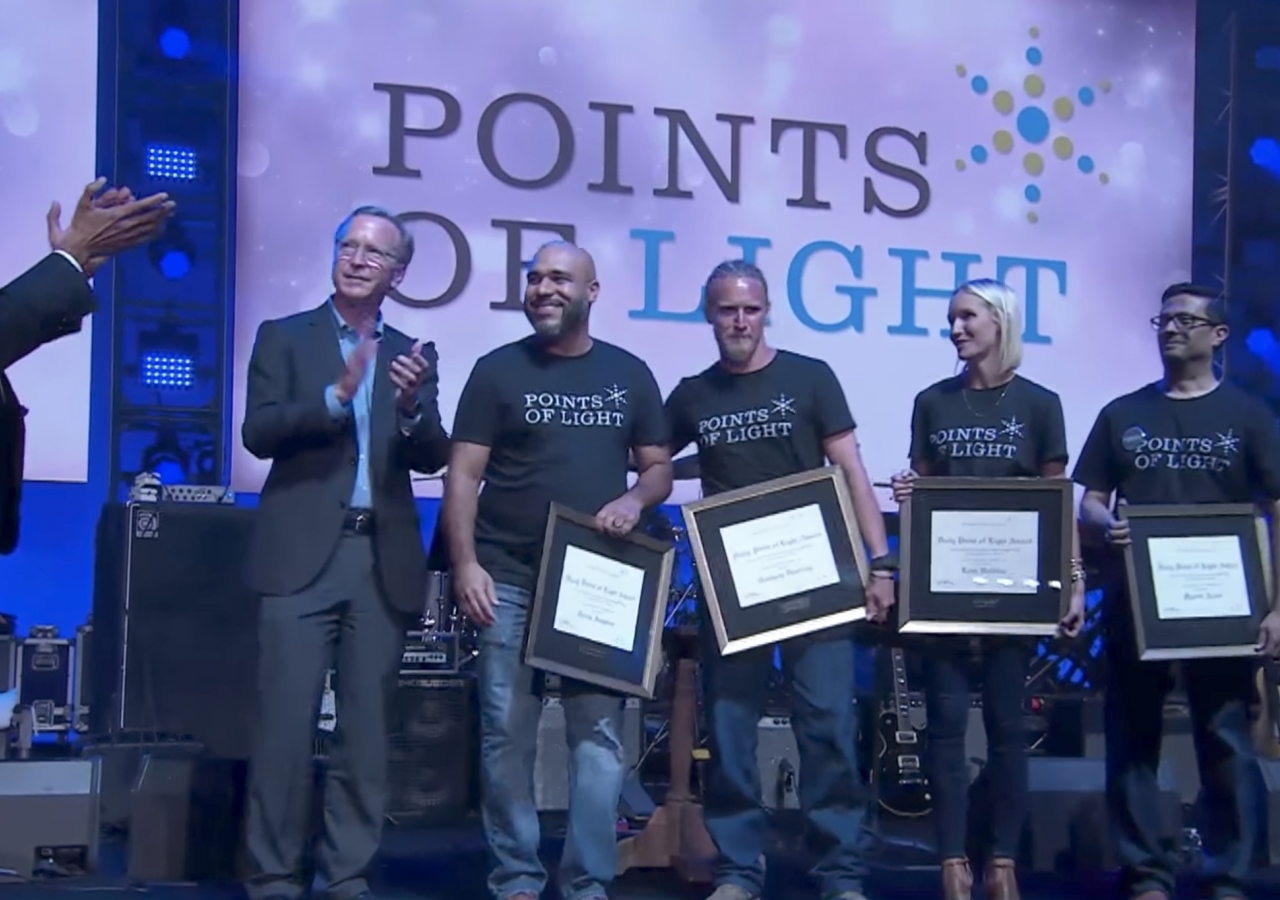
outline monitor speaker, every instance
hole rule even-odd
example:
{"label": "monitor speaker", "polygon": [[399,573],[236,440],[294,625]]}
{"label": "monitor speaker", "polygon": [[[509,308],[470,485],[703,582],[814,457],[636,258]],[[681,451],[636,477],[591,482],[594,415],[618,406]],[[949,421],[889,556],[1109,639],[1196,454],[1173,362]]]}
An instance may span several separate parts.
{"label": "monitor speaker", "polygon": [[88,687],[90,696],[89,727],[92,737],[144,741],[193,740],[202,744],[207,756],[224,759],[248,759],[256,706],[257,634],[258,597],[245,586],[241,571],[252,534],[254,510],[227,505],[193,502],[106,504],[97,531],[93,612],[94,643]]}
{"label": "monitor speaker", "polygon": [[62,759],[58,760],[14,760],[0,762],[0,869],[24,878],[40,875],[79,875],[93,873],[97,867],[99,840],[99,765],[97,759]]}

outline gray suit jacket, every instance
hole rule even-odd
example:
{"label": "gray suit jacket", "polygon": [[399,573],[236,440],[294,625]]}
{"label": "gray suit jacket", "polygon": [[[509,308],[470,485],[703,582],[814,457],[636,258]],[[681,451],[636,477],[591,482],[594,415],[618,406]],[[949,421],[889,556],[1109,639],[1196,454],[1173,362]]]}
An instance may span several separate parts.
{"label": "gray suit jacket", "polygon": [[[273,463],[261,494],[247,576],[250,587],[265,595],[287,595],[303,589],[321,573],[339,539],[355,481],[357,451],[354,418],[335,423],[326,406],[323,394],[344,367],[335,318],[327,303],[314,310],[263,323],[258,331],[249,367],[243,441],[250,454]],[[369,456],[371,488],[377,524],[374,543],[381,584],[391,605],[410,614],[422,609],[425,597],[426,559],[410,477],[411,470],[431,474],[447,464],[450,440],[442,425],[438,405],[437,353],[432,343],[425,344],[422,353],[432,367],[420,390],[422,417],[406,437],[399,428],[389,364],[397,355],[410,353],[413,340],[386,325],[378,351],[372,397]]]}

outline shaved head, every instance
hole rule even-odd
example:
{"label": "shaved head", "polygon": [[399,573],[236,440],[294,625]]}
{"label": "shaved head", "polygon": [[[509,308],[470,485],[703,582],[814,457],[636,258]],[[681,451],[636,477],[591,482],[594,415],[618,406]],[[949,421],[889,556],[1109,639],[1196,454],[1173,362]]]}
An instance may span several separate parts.
{"label": "shaved head", "polygon": [[548,242],[541,246],[535,255],[534,264],[545,254],[569,268],[573,268],[588,282],[593,282],[597,279],[595,261],[589,252],[571,242],[562,240]]}
{"label": "shaved head", "polygon": [[594,260],[589,253],[571,242],[560,240],[547,243],[539,248],[528,270],[524,304],[526,315],[537,334],[550,344],[577,339],[586,332],[591,304],[595,301],[599,288]]}

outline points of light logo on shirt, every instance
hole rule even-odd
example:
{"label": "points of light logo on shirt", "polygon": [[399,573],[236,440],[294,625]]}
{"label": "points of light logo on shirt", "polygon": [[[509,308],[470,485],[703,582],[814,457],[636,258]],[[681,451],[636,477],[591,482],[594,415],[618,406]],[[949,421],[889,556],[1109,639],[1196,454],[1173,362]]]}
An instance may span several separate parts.
{"label": "points of light logo on shirt", "polygon": [[626,418],[627,388],[614,382],[598,392],[586,394],[572,394],[560,392],[528,392],[523,395],[525,422],[531,425],[552,425],[575,428],[584,427],[602,427],[623,428]]}
{"label": "points of light logo on shirt", "polygon": [[1021,442],[1026,436],[1027,424],[1016,416],[1001,420],[1000,425],[955,427],[936,430],[929,435],[930,443],[940,455],[954,459],[977,458],[1015,459]]}
{"label": "points of light logo on shirt", "polygon": [[698,422],[698,443],[704,447],[790,437],[794,423],[789,419],[796,414],[796,399],[781,392],[767,407],[763,405],[743,410],[701,418]]}
{"label": "points of light logo on shirt", "polygon": [[1240,450],[1242,437],[1229,428],[1226,432],[1216,432],[1211,436],[1202,435],[1169,437],[1149,434],[1141,427],[1131,426],[1124,431],[1121,438],[1121,446],[1132,455],[1132,465],[1139,470],[1163,469],[1220,472],[1227,470]]}

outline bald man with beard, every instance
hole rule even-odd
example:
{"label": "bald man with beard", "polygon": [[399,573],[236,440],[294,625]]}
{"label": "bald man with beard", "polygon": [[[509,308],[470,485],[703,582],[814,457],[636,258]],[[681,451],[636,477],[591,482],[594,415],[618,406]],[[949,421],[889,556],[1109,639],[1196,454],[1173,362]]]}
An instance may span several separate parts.
{"label": "bald man with beard", "polygon": [[[540,837],[532,778],[540,711],[539,680],[521,658],[551,502],[591,515],[602,532],[624,536],[636,526],[643,512],[667,499],[673,482],[662,396],[648,366],[633,354],[589,336],[590,313],[600,291],[591,255],[567,242],[544,245],[528,272],[523,309],[535,333],[491,352],[476,363],[459,401],[443,507],[444,527],[449,543],[455,594],[464,613],[481,629],[479,676],[481,736],[482,815],[492,865],[487,884],[495,900],[539,900],[548,878],[538,856]],[[571,761],[567,834],[557,883],[564,900],[603,900],[616,870],[616,823],[625,767],[621,736],[623,696],[565,679],[561,691]],[[639,475],[628,490],[628,459],[633,454]]]}

